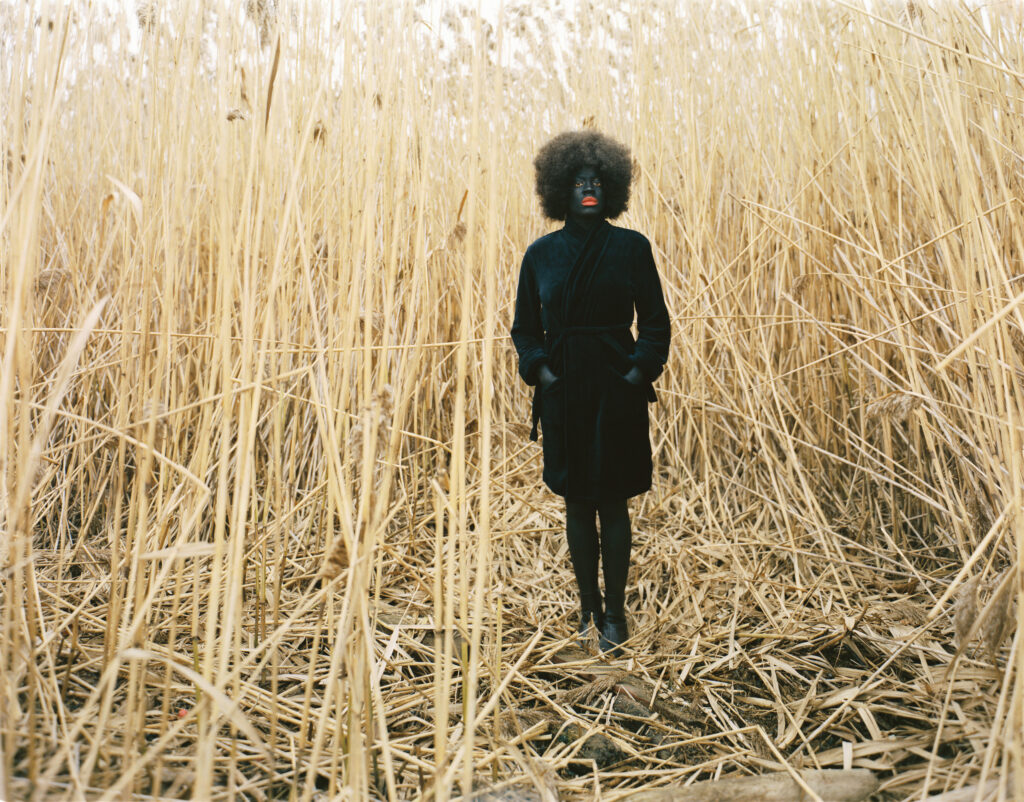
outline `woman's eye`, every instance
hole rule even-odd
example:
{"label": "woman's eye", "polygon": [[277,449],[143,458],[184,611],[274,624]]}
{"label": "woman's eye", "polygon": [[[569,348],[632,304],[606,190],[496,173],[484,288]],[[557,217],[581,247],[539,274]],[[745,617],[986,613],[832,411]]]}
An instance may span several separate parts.
{"label": "woman's eye", "polygon": [[575,187],[578,188],[583,186],[583,182],[579,181],[576,181],[575,183]]}
{"label": "woman's eye", "polygon": [[596,186],[601,186],[601,182],[602,183],[600,179],[594,179],[593,181],[593,185]]}

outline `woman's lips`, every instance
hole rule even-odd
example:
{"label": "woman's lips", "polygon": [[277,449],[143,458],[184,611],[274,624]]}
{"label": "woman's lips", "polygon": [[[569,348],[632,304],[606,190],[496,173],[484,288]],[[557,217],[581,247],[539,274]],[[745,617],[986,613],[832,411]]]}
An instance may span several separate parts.
{"label": "woman's lips", "polygon": [[596,198],[587,196],[583,198],[580,205],[587,206],[594,206],[598,205],[598,201]]}

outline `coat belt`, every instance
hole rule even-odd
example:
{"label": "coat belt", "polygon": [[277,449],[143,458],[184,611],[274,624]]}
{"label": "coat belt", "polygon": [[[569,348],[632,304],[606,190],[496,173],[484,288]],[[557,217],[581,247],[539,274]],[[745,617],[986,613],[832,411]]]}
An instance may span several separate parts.
{"label": "coat belt", "polygon": [[[556,364],[561,364],[564,373],[564,364],[563,353],[568,337],[577,335],[594,336],[601,336],[619,331],[628,331],[633,323],[632,322],[623,324],[597,325],[579,325],[565,327],[554,339],[548,349],[548,357],[555,360]],[[542,397],[542,387],[539,382],[535,387],[532,406],[532,425],[530,435],[530,439],[535,442],[538,438],[538,423],[541,417]]]}

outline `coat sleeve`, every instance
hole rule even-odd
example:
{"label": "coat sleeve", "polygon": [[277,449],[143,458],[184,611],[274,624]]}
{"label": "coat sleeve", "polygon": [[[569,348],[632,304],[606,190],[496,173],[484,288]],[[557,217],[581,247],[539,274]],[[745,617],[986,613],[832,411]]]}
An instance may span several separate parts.
{"label": "coat sleeve", "polygon": [[649,241],[645,241],[633,273],[632,280],[637,319],[638,339],[629,361],[640,370],[648,381],[654,381],[660,375],[668,357],[670,337],[670,320]]}
{"label": "coat sleeve", "polygon": [[544,342],[544,332],[542,323],[540,298],[535,275],[527,252],[523,259],[519,278],[515,308],[515,315],[511,330],[511,336],[518,355],[520,375],[527,384],[533,386],[538,383],[538,371],[547,358]]}

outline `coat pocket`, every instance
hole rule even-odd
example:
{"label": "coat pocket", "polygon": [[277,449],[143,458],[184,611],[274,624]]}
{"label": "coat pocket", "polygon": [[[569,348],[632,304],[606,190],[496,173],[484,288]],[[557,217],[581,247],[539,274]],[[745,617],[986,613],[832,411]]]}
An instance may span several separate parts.
{"label": "coat pocket", "polygon": [[608,367],[596,445],[603,485],[612,494],[625,496],[634,495],[650,485],[651,452],[648,428],[647,384],[633,385],[622,374]]}
{"label": "coat pocket", "polygon": [[626,379],[624,375],[620,373],[612,367],[608,367],[605,391],[605,404],[609,417],[617,419],[624,417],[637,419],[641,418],[646,427],[646,414],[647,392],[645,384],[634,384]]}
{"label": "coat pocket", "polygon": [[555,493],[564,494],[567,486],[568,466],[568,458],[566,438],[566,398],[563,378],[558,378],[550,384],[540,390],[541,411],[540,416],[544,468],[542,478]]}
{"label": "coat pocket", "polygon": [[547,440],[547,434],[555,430],[560,432],[564,429],[565,415],[565,404],[564,381],[560,376],[546,386],[541,386],[540,391],[541,410],[540,415],[541,429]]}

